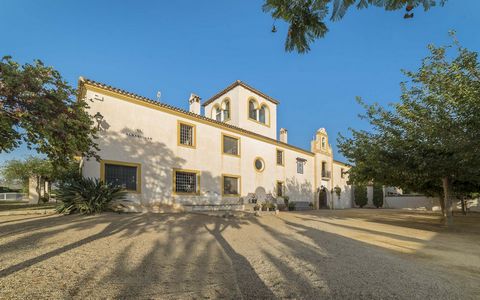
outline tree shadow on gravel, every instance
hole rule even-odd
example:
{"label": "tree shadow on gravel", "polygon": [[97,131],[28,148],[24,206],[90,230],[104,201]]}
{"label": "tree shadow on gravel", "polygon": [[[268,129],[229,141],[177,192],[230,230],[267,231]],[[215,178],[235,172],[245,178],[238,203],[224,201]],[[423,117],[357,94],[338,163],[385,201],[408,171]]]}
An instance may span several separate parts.
{"label": "tree shadow on gravel", "polygon": [[[0,278],[5,277],[26,268],[56,256],[92,242],[117,233],[123,230],[137,220],[141,216],[137,216],[129,221],[125,222],[119,219],[111,222],[100,232],[64,246],[55,249],[35,257],[10,266],[1,270],[0,271]],[[97,225],[88,218],[86,220],[78,221],[72,225],[68,225],[67,228],[61,228],[44,232],[38,232],[13,241],[0,246],[0,254],[6,248],[17,249],[23,245],[28,244],[32,242],[37,243],[42,240],[68,229],[82,230]]]}
{"label": "tree shadow on gravel", "polygon": [[[347,298],[351,297],[376,298],[407,298],[411,297],[428,298],[461,297],[461,290],[440,285],[447,279],[433,269],[418,265],[415,261],[404,260],[400,257],[388,254],[389,252],[379,247],[346,237],[294,222],[281,220],[293,233],[286,234],[271,226],[263,224],[260,220],[255,223],[267,232],[284,247],[283,251],[287,254],[287,258],[281,259],[266,252],[266,256],[278,269],[289,282],[299,278],[298,283],[290,286],[291,294],[286,297],[320,297]],[[448,279],[453,285],[461,284],[460,280]],[[318,248],[312,246],[305,241],[314,243]]]}
{"label": "tree shadow on gravel", "polygon": [[[196,214],[105,214],[87,217],[79,215],[47,218],[27,221],[29,229],[9,233],[9,237],[14,238],[0,245],[2,256],[15,249],[26,254],[26,259],[9,265],[4,263],[0,274],[0,278],[5,278],[21,271],[41,264],[40,269],[58,268],[69,280],[64,292],[66,297],[80,298],[89,297],[128,299],[135,298],[247,298],[271,299],[276,297],[260,278],[248,260],[237,252],[223,236],[223,232],[228,228],[239,229],[243,226],[251,224],[253,216],[226,218]],[[57,244],[48,244],[49,238],[68,233]],[[39,286],[32,286],[26,290],[34,295]],[[47,249],[43,253],[39,252],[33,249]],[[75,270],[64,268],[71,264]],[[27,257],[33,253],[35,257]],[[46,243],[50,246],[45,248]]]}

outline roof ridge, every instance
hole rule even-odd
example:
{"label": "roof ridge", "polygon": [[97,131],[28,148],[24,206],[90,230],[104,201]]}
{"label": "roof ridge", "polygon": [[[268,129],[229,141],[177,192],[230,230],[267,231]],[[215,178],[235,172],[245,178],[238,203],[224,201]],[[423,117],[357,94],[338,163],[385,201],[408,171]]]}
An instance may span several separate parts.
{"label": "roof ridge", "polygon": [[279,105],[279,101],[269,96],[255,88],[240,80],[237,80],[231,84],[224,89],[217,93],[213,96],[211,97],[202,104],[202,106],[205,106],[209,104],[219,97],[228,92],[234,88],[239,85],[243,87],[260,96],[261,96],[275,104]]}
{"label": "roof ridge", "polygon": [[314,153],[305,149],[289,144],[280,141],[233,125],[213,119],[207,117],[202,115],[196,114],[169,104],[159,102],[137,94],[99,82],[83,77],[79,77],[79,84],[88,84],[102,88],[132,97],[138,100],[142,101],[162,107],[194,117],[200,119],[204,120],[211,123],[220,125],[224,127],[232,129],[268,140],[283,146],[291,148],[304,152],[311,154],[315,154]]}

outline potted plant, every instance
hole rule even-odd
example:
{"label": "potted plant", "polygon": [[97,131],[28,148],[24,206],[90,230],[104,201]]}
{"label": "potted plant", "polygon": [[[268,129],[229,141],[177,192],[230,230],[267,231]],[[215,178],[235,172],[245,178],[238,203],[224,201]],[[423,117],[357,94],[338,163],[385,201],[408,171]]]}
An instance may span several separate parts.
{"label": "potted plant", "polygon": [[260,204],[256,203],[258,204],[255,204],[254,208],[253,206],[254,210],[255,211],[259,211],[261,208]]}
{"label": "potted plant", "polygon": [[341,188],[339,186],[335,186],[337,187],[334,187],[334,191],[336,194],[338,198],[339,199],[340,199],[341,193]]}

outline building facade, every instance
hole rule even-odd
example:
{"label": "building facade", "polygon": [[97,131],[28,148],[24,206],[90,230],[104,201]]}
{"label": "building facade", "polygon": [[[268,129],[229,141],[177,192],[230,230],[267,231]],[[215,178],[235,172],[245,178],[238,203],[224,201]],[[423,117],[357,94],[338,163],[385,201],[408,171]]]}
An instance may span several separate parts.
{"label": "building facade", "polygon": [[177,205],[185,207],[208,205],[221,205],[246,203],[255,198],[258,202],[280,200],[286,196],[292,201],[312,204],[314,208],[352,208],[352,191],[347,182],[347,165],[334,160],[327,133],[323,127],[317,131],[309,151],[288,144],[288,130],[281,128],[277,138],[277,115],[278,101],[240,81],[235,82],[202,104],[200,97],[192,94],[188,102],[189,110],[184,110],[81,77],[79,83],[80,98],[89,103],[89,113],[95,117],[99,129],[98,140],[100,161],[93,159],[82,159],[82,172],[84,176],[98,178],[106,182],[124,186],[128,191],[129,199],[144,206],[158,204]]}

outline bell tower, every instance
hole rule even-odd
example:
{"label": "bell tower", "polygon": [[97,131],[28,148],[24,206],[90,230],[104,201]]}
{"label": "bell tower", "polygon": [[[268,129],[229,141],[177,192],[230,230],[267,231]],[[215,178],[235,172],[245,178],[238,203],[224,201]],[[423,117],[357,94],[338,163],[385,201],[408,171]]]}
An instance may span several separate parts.
{"label": "bell tower", "polygon": [[320,153],[328,156],[332,156],[332,149],[329,143],[328,139],[328,135],[325,128],[321,128],[317,130],[314,140],[312,140],[311,145],[311,151],[314,153]]}

